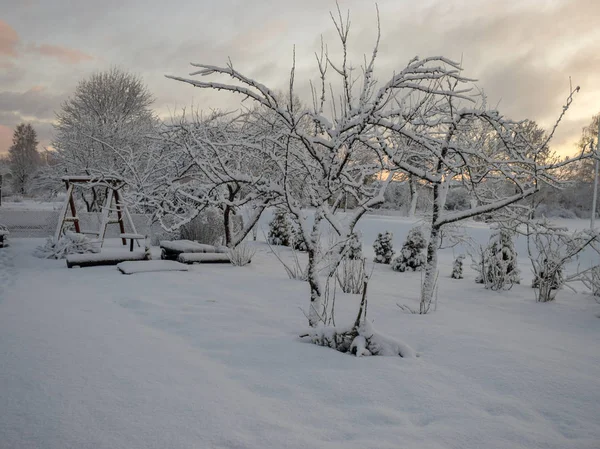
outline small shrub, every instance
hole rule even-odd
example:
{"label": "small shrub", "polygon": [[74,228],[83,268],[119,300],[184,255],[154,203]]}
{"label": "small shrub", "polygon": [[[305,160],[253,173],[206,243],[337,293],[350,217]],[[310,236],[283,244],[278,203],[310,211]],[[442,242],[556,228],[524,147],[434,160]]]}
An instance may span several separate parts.
{"label": "small shrub", "polygon": [[50,236],[47,240],[45,245],[38,247],[34,253],[36,257],[48,259],[64,259],[67,255],[72,254],[99,253],[100,249],[98,240],[94,241],[84,235],[67,230],[66,229],[60,239],[56,242]]}
{"label": "small shrub", "polygon": [[251,261],[257,250],[247,245],[244,241],[234,248],[229,250],[229,255],[231,263],[236,266],[243,266],[248,265]]}
{"label": "small shrub", "polygon": [[383,234],[379,233],[373,245],[374,250],[375,254],[374,262],[379,263],[385,264],[389,264],[392,260],[394,254],[393,247],[393,234],[387,231]]}
{"label": "small shrub", "polygon": [[420,228],[417,227],[410,230],[399,256],[392,261],[392,270],[402,272],[409,270],[417,271],[425,264],[426,260],[424,252],[426,245],[426,240]]}
{"label": "small shrub", "polygon": [[457,257],[453,263],[453,269],[451,274],[451,278],[456,279],[463,279],[463,261],[466,257],[462,254],[458,256]]}
{"label": "small shrub", "polygon": [[520,282],[520,273],[517,267],[517,254],[514,248],[511,231],[505,229],[501,229],[490,236],[490,241],[486,250],[486,255],[484,264],[485,268],[485,287],[494,290],[510,289],[512,285]]}

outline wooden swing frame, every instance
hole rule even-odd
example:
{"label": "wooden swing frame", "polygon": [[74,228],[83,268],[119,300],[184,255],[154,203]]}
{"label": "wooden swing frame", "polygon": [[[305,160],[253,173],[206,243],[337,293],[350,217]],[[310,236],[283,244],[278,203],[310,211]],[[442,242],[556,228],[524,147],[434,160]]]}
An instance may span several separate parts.
{"label": "wooden swing frame", "polygon": [[[96,235],[101,247],[103,246],[107,227],[110,224],[119,224],[120,231],[120,235],[123,245],[127,244],[127,238],[131,239],[131,252],[133,249],[133,241],[145,237],[143,236],[138,236],[133,221],[129,212],[118,191],[125,185],[123,181],[113,178],[95,178],[88,176],[70,176],[61,178],[65,184],[67,192],[66,198],[60,212],[58,224],[54,236],[54,242],[58,241],[65,224],[71,221],[74,225],[76,233]],[[98,232],[92,231],[82,231],[79,218],[77,215],[76,206],[73,194],[75,187],[78,185],[85,184],[93,186],[107,187],[108,192],[101,213],[102,221]],[[128,222],[132,233],[126,235],[124,222],[125,218]],[[111,212],[116,212],[117,216],[116,219],[111,218]],[[69,210],[71,213],[70,217],[68,214]]]}

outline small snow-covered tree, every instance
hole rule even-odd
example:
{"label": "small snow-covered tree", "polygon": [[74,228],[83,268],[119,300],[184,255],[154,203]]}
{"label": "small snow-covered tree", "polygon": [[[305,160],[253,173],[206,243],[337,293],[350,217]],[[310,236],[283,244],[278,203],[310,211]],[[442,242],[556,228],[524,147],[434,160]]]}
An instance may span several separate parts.
{"label": "small snow-covered tree", "polygon": [[463,262],[465,258],[464,254],[459,254],[456,258],[453,263],[452,273],[451,274],[451,278],[456,279],[463,279]]}
{"label": "small snow-covered tree", "polygon": [[528,254],[532,265],[534,277],[532,287],[536,289],[536,301],[541,302],[548,302],[554,300],[559,289],[568,282],[581,281],[586,285],[591,286],[588,281],[592,278],[593,268],[581,270],[577,269],[574,273],[567,274],[565,268],[568,263],[576,259],[584,250],[589,249],[600,255],[600,235],[597,231],[587,230],[569,232],[567,228],[554,225],[547,220],[531,221],[526,222],[525,232],[528,244]]}
{"label": "small snow-covered tree", "polygon": [[275,245],[290,246],[292,239],[292,226],[289,221],[287,214],[284,210],[277,210],[275,213],[273,218],[269,224],[268,240],[270,244]]}
{"label": "small snow-covered tree", "polygon": [[486,288],[494,290],[501,290],[510,289],[513,285],[520,283],[520,273],[517,266],[517,254],[514,247],[513,236],[510,230],[504,228],[500,228],[492,233],[484,257],[483,269],[484,275],[477,278],[476,282],[485,284]]}
{"label": "small snow-covered tree", "polygon": [[358,233],[354,232],[350,236],[346,245],[346,252],[344,255],[344,257],[350,260],[363,260],[362,246],[362,242]]}
{"label": "small snow-covered tree", "polygon": [[304,238],[300,229],[298,225],[292,222],[291,231],[291,245],[294,250],[298,251],[307,252],[307,247]]}
{"label": "small snow-covered tree", "polygon": [[391,263],[394,254],[393,247],[393,234],[387,231],[384,233],[379,233],[373,245],[374,250],[375,254],[374,262],[379,263],[387,264]]}
{"label": "small snow-covered tree", "polygon": [[426,261],[424,251],[426,247],[426,241],[422,231],[418,226],[409,231],[405,242],[397,258],[392,261],[392,270],[402,272],[409,270],[415,271],[421,269],[424,265]]}
{"label": "small snow-covered tree", "polygon": [[13,193],[23,194],[27,193],[34,175],[41,163],[41,159],[37,149],[38,142],[36,133],[33,127],[29,124],[19,124],[16,128],[13,135],[13,142],[8,151],[8,158],[10,170],[12,177],[12,185]]}

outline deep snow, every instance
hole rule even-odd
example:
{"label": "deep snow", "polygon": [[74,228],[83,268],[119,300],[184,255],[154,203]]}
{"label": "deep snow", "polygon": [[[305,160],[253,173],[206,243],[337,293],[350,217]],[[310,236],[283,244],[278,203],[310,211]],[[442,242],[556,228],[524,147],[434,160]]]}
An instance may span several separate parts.
{"label": "deep snow", "polygon": [[[475,275],[465,262],[465,280],[450,279],[452,251],[442,253],[438,310],[426,316],[404,314],[395,303],[417,306],[421,273],[394,273],[388,266],[376,265],[370,286],[368,317],[380,333],[405,342],[421,354],[419,358],[381,357],[357,358],[301,341],[297,336],[305,330],[306,320],[299,307],[306,309],[309,289],[304,282],[289,280],[265,244],[256,243],[257,251],[250,266],[196,265],[188,272],[158,272],[124,276],[113,266],[67,270],[64,260],[40,260],[30,255],[43,239],[12,239],[10,248],[0,249],[0,449],[66,448],[349,448],[599,448],[600,436],[600,306],[590,294],[561,291],[555,303],[536,304],[528,280],[506,292],[490,292],[473,282]],[[409,220],[390,217],[367,217],[361,222],[366,256],[372,257],[371,245],[378,231],[392,230],[397,251],[412,224]],[[336,322],[343,325],[355,317],[360,297],[338,293]],[[487,226],[476,224],[470,230],[485,240]],[[525,260],[520,257],[522,275],[531,277]]]}

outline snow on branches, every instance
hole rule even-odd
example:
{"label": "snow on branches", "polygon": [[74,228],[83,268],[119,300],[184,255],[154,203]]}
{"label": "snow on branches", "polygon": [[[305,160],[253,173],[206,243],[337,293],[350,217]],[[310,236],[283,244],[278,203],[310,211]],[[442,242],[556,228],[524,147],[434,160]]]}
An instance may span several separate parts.
{"label": "snow on branches", "polygon": [[[288,211],[305,243],[309,261],[308,276],[311,292],[309,321],[312,326],[324,321],[321,283],[318,277],[320,223],[327,222],[337,237],[334,265],[340,262],[357,222],[368,210],[384,201],[384,191],[397,172],[432,191],[433,205],[430,221],[421,310],[428,310],[433,297],[437,275],[437,254],[442,226],[510,206],[538,191],[540,184],[560,185],[555,170],[590,155],[586,153],[567,161],[538,160],[536,155],[547,146],[578,88],[569,93],[566,105],[552,130],[542,142],[533,141],[521,126],[488,107],[486,99],[464,74],[461,65],[444,57],[414,58],[385,81],[378,82],[375,76],[375,64],[379,50],[380,28],[377,20],[377,36],[372,53],[359,70],[347,59],[350,18],[344,18],[338,8],[338,15],[332,17],[341,49],[342,59],[335,62],[324,44],[316,55],[316,80],[311,82],[312,106],[307,108],[296,95],[295,54],[286,91],[280,93],[240,72],[230,60],[224,67],[194,62],[191,77],[168,77],[198,88],[230,92],[252,103],[216,129],[186,125],[175,131],[175,142],[183,139],[182,152],[189,164],[180,181],[172,184],[173,212],[190,200],[233,207],[251,203],[259,215],[266,206],[280,206]],[[453,211],[445,207],[450,184],[458,185],[478,204],[469,210]],[[338,212],[349,198],[357,205],[343,220]],[[315,213],[306,214],[307,206]]]}

